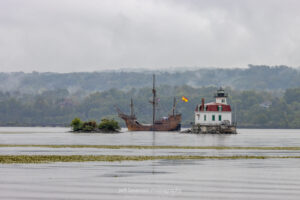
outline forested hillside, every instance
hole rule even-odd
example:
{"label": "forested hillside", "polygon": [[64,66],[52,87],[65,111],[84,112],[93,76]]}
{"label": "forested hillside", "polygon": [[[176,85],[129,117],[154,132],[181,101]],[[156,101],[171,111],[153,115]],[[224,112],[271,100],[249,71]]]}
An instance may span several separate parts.
{"label": "forested hillside", "polygon": [[[134,100],[135,110],[138,118],[143,122],[151,122],[152,111],[151,106],[148,102],[152,95],[150,86],[124,91],[117,89],[111,89],[100,92],[94,92],[84,97],[71,93],[66,89],[47,90],[39,94],[23,94],[19,92],[0,92],[0,125],[11,126],[65,126],[69,124],[74,117],[79,117],[83,120],[94,119],[98,121],[103,117],[109,117],[117,119],[123,125],[125,124],[118,118],[114,109],[114,105],[118,105],[123,112],[129,112],[129,105],[131,96]],[[275,93],[271,91],[237,90],[226,87],[226,90],[229,94],[229,102],[233,107],[233,113],[237,113],[236,117],[239,127],[260,128],[300,128],[300,87],[286,90],[281,93]],[[167,113],[171,111],[173,96],[175,96],[179,99],[183,95],[189,98],[189,102],[186,103],[179,100],[177,106],[177,110],[183,114],[183,125],[188,126],[193,120],[193,113],[196,105],[200,102],[202,97],[206,98],[206,102],[212,101],[217,88],[213,86],[197,88],[185,85],[181,86],[174,86],[162,85],[158,87],[158,94],[159,102],[158,113],[160,117],[166,116]]]}
{"label": "forested hillside", "polygon": [[[129,112],[130,97],[134,99],[136,113],[141,122],[151,122],[152,108],[148,102],[151,97],[152,71],[142,72],[106,72],[84,73],[69,73],[65,74],[53,73],[21,73],[0,73],[0,125],[10,126],[67,126],[74,117],[79,117],[83,120],[94,119],[98,121],[103,117],[112,117],[124,124],[117,116],[113,105],[117,105],[125,112]],[[183,125],[188,126],[193,120],[194,107],[200,102],[203,96],[207,102],[213,100],[213,95],[219,86],[224,86],[230,95],[229,102],[233,108],[239,127],[288,128],[300,128],[300,71],[284,66],[271,67],[267,66],[250,66],[246,69],[200,69],[192,71],[164,72],[154,72],[157,76],[158,94],[160,100],[158,110],[159,117],[166,116],[171,110],[173,95],[180,99],[183,95],[189,98],[188,104],[178,100],[177,110],[183,114]]]}
{"label": "forested hillside", "polygon": [[157,73],[157,85],[166,85],[177,86],[188,85],[196,88],[210,86],[225,86],[233,88],[236,90],[283,90],[289,88],[300,87],[300,71],[296,69],[284,66],[274,66],[276,67],[250,65],[245,69],[211,69],[207,68],[195,70],[183,71],[171,71],[167,72],[159,71],[128,72],[124,71],[104,72],[97,72],[67,73],[63,74],[57,73],[40,73],[36,72],[30,73],[17,72],[13,73],[0,73],[0,91],[18,92],[22,93],[35,94],[41,93],[48,90],[67,89],[71,93],[75,93],[82,96],[87,95],[92,92],[108,90],[114,88],[127,91],[133,88],[140,88],[149,86],[152,82],[152,73]]}

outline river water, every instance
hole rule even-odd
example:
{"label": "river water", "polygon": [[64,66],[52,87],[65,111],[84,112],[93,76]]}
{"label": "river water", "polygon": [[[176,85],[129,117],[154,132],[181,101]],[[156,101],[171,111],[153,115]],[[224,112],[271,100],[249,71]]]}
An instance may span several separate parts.
{"label": "river water", "polygon": [[[105,162],[63,163],[31,164],[0,164],[0,199],[155,199],[267,199],[300,199],[300,159],[247,159],[243,160],[164,160],[142,161]],[[300,146],[300,130],[239,129],[237,135],[204,135],[182,134],[174,132],[128,132],[124,129],[121,134],[80,134],[69,133],[67,128],[0,128],[0,144],[52,144],[117,145],[161,145],[202,146],[272,146],[276,147],[295,146]],[[300,156],[300,151],[274,150],[234,150],[182,149],[107,149],[85,148],[49,148],[27,147],[0,147],[0,155],[135,155],[211,155],[220,156],[243,155],[290,156]]]}

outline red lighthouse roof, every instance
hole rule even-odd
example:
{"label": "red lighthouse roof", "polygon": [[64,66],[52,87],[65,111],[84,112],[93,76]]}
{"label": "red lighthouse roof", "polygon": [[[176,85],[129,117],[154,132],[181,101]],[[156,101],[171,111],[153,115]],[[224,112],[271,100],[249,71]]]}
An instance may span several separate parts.
{"label": "red lighthouse roof", "polygon": [[231,112],[231,106],[226,104],[211,102],[212,103],[208,103],[203,106],[207,109],[204,109],[202,105],[197,105],[195,109],[195,111],[201,110],[199,111],[205,111],[205,110],[209,112],[209,111],[214,112],[220,111],[221,112]]}

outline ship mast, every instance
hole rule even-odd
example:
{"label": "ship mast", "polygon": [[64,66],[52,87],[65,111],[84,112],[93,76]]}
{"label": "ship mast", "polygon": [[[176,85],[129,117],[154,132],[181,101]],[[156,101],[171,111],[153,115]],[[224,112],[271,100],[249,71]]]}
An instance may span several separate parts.
{"label": "ship mast", "polygon": [[134,117],[135,116],[134,111],[133,99],[131,98],[130,108],[132,109],[130,109],[131,113],[131,117]]}
{"label": "ship mast", "polygon": [[173,102],[173,106],[172,110],[173,116],[175,115],[175,111],[176,103],[176,98],[174,96]]}
{"label": "ship mast", "polygon": [[155,74],[153,74],[153,87],[152,91],[153,95],[153,102],[152,100],[153,108],[153,127],[155,123],[155,114],[156,106],[155,108],[156,104],[156,96],[155,81]]}

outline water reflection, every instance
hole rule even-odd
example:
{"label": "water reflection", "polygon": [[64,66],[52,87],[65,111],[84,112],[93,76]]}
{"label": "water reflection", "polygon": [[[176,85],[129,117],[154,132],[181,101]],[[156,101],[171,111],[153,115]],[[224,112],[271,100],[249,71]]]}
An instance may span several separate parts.
{"label": "water reflection", "polygon": [[[152,146],[156,146],[156,133],[154,130],[152,133]],[[155,162],[153,159],[152,164],[152,174],[155,174]],[[155,156],[155,149],[152,149],[152,156]]]}

